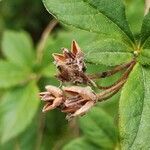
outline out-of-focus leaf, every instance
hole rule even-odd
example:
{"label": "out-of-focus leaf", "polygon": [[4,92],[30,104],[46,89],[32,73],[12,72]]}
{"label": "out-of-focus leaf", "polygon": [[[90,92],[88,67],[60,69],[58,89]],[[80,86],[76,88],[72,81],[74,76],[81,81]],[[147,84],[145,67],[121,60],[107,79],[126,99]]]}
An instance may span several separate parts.
{"label": "out-of-focus leaf", "polygon": [[26,129],[27,126],[29,125],[33,118],[37,110],[39,102],[38,93],[38,89],[35,83],[33,82],[32,82],[27,85],[28,86],[15,88],[15,89],[6,93],[1,101],[0,106],[0,136],[0,141],[3,143],[13,138],[19,134]]}
{"label": "out-of-focus leaf", "polygon": [[142,67],[141,66],[137,64],[131,73],[128,80],[124,86],[122,91],[121,94],[119,111],[120,117],[120,125],[121,143],[122,149],[127,150],[131,149],[134,150],[148,150],[150,147],[150,141],[149,143],[150,135],[150,118],[149,114],[150,102],[150,69]]}
{"label": "out-of-focus leaf", "polygon": [[23,82],[29,77],[30,71],[24,68],[22,68],[13,64],[12,63],[0,60],[0,88],[8,88],[14,86]]}
{"label": "out-of-focus leaf", "polygon": [[[35,150],[37,145],[36,145],[39,141],[38,137],[39,139],[38,135],[39,135],[38,131],[39,125],[39,120],[37,118],[39,114],[38,112],[35,118],[34,116],[34,119],[32,119],[31,124],[26,128],[27,129],[23,131],[25,132],[23,132],[18,136],[16,138],[17,143],[19,148],[22,150]],[[13,142],[13,139],[12,140]]]}
{"label": "out-of-focus leaf", "polygon": [[97,147],[97,146],[91,143],[87,140],[86,139],[85,137],[81,137],[83,138],[79,138],[72,141],[68,144],[65,146],[64,146],[63,150],[89,150],[87,149],[94,150],[105,150],[100,147]]}
{"label": "out-of-focus leaf", "polygon": [[144,18],[142,25],[141,32],[141,45],[142,45],[147,42],[147,40],[150,36],[150,11]]}
{"label": "out-of-focus leaf", "polygon": [[65,137],[71,133],[69,133],[67,132],[68,122],[63,118],[65,118],[65,114],[62,113],[58,110],[53,110],[55,111],[51,111],[51,112],[46,114],[45,117],[44,127],[43,134],[43,138],[42,142],[40,146],[40,150],[46,150],[50,148],[51,146],[51,149],[61,149],[63,144],[63,141],[65,141],[67,137]]}
{"label": "out-of-focus leaf", "polygon": [[129,61],[133,58],[132,51],[132,50],[128,45],[121,43],[118,41],[111,39],[106,39],[108,40],[103,40],[89,44],[85,49],[86,52],[87,50],[86,58],[88,61],[97,64],[102,64],[108,66],[113,66],[121,64]]}
{"label": "out-of-focus leaf", "polygon": [[33,45],[32,41],[30,37],[26,32],[22,32],[6,31],[4,34],[2,41],[2,50],[7,59],[15,64],[19,66],[28,67],[32,66],[33,62],[35,58],[34,52],[33,49]]}
{"label": "out-of-focus leaf", "polygon": [[9,149],[14,150],[18,149],[23,150],[35,150],[38,139],[39,141],[37,134],[38,136],[38,126],[39,120],[37,119],[39,114],[37,114],[36,117],[34,117],[31,124],[27,127],[25,131],[20,134],[18,134],[20,135],[3,144],[0,144],[0,149],[3,150],[11,150]]}
{"label": "out-of-focus leaf", "polygon": [[144,65],[150,65],[150,49],[143,49],[140,54],[138,58],[139,62]]}
{"label": "out-of-focus leaf", "polygon": [[97,107],[96,107],[92,109],[87,115],[80,119],[80,126],[83,132],[87,139],[98,146],[103,147],[101,148],[111,149],[116,146],[117,140],[117,132],[115,127],[113,123],[113,119],[106,113],[101,109]]}
{"label": "out-of-focus leaf", "polygon": [[131,27],[131,29],[135,34],[139,34],[141,27],[144,14],[144,1],[142,0],[125,0],[126,2],[126,6],[127,4],[126,8],[126,12],[128,21]]}
{"label": "out-of-focus leaf", "polygon": [[54,64],[49,64],[51,65],[47,65],[46,68],[45,66],[41,73],[44,77],[54,77],[56,73],[56,68]]}
{"label": "out-of-focus leaf", "polygon": [[[115,3],[117,1],[113,1],[114,5],[112,5],[113,4],[107,2],[107,5],[109,5],[109,7],[104,7],[103,10],[100,11],[101,6],[97,6],[98,8],[91,6],[87,1],[81,0],[76,1],[68,0],[43,0],[44,3],[48,11],[57,17],[59,20],[68,25],[77,27],[78,28],[95,33],[108,35],[108,36],[112,35],[116,37],[117,36],[121,37],[120,38],[124,37],[128,40],[127,35],[118,24],[121,25],[113,18],[112,17],[111,13],[109,13],[108,14],[108,9],[111,8],[109,11],[113,12],[117,12],[116,17],[114,18],[120,17],[120,15],[123,19],[125,17],[119,14],[123,11],[122,15],[123,13],[124,15],[124,10],[121,3],[116,3],[120,5],[116,8]],[[117,8],[121,8],[121,10],[119,10]],[[106,1],[103,1],[103,5],[104,3]],[[116,9],[117,9],[117,11],[115,11]],[[126,26],[125,24],[124,27]]]}

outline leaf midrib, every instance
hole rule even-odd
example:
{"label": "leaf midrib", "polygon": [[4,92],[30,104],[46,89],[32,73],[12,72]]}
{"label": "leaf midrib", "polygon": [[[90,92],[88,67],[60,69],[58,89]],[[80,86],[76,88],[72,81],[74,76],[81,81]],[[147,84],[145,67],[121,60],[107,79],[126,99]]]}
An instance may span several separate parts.
{"label": "leaf midrib", "polygon": [[[133,42],[132,39],[123,31],[125,30],[121,30],[123,29],[117,25],[119,24],[116,24],[113,20],[113,19],[106,15],[102,13],[102,12],[92,5],[85,0],[81,0],[84,2],[90,5],[90,7],[91,7],[99,12],[98,13],[98,14],[102,14],[104,16],[109,20],[116,26],[120,29],[120,30],[127,38],[128,39],[132,42],[130,43],[134,43],[134,41]],[[134,38],[133,36],[133,41],[134,39]],[[111,19],[112,19],[112,20],[111,21]],[[132,35],[132,32],[131,33]]]}

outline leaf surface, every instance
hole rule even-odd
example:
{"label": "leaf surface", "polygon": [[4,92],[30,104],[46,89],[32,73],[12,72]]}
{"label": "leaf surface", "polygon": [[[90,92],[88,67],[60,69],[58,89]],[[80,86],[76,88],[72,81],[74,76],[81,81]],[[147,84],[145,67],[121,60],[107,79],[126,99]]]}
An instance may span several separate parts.
{"label": "leaf surface", "polygon": [[83,132],[86,138],[93,143],[100,147],[102,147],[108,149],[113,149],[111,148],[115,147],[117,140],[117,134],[116,129],[113,123],[113,119],[105,112],[101,109],[97,107],[94,107],[87,115],[80,119],[80,125],[81,129]]}
{"label": "leaf surface", "polygon": [[68,144],[65,146],[64,146],[63,150],[85,150],[89,149],[94,150],[101,150],[103,149],[94,145],[88,141],[87,142],[86,138],[82,137],[83,138],[79,138],[72,141]]}
{"label": "leaf surface", "polygon": [[150,147],[149,138],[150,140],[150,118],[149,114],[150,104],[150,70],[147,68],[141,67],[141,66],[137,64],[134,68],[130,75],[128,80],[124,86],[122,92],[121,91],[120,105],[119,109],[120,119],[119,123],[120,125],[121,143],[122,149],[127,150],[131,149],[134,150],[139,150],[143,149],[144,150],[148,150]]}
{"label": "leaf surface", "polygon": [[0,103],[0,135],[1,135],[0,140],[3,144],[4,143],[13,138],[19,134],[26,129],[32,120],[38,108],[39,101],[38,94],[38,89],[35,83],[33,81],[26,86],[24,87],[18,87],[11,91],[9,91],[5,94]]}
{"label": "leaf surface", "polygon": [[140,0],[124,0],[126,3],[126,13],[128,22],[132,31],[135,35],[139,34],[139,33],[141,29],[142,22],[144,13],[144,1]]}
{"label": "leaf surface", "polygon": [[147,41],[150,36],[150,12],[144,17],[141,30],[141,44],[142,46],[145,42],[145,45]]}
{"label": "leaf surface", "polygon": [[30,71],[28,70],[15,65],[9,62],[4,61],[0,60],[0,88],[8,88],[14,86],[15,86],[22,83],[29,77]]}
{"label": "leaf surface", "polygon": [[88,3],[92,6],[92,7],[96,9],[101,13],[111,20],[113,22],[127,35],[134,41],[134,40],[133,36],[129,28],[128,21],[127,23],[125,12],[125,7],[123,3],[123,0],[83,0]]}
{"label": "leaf surface", "polygon": [[118,41],[114,39],[106,39],[108,40],[103,40],[95,42],[93,42],[90,44],[85,48],[86,56],[87,61],[98,64],[104,64],[102,65],[112,66],[119,65],[126,62],[130,61],[133,57],[132,50],[129,46]]}
{"label": "leaf surface", "polygon": [[[129,35],[128,37],[127,33],[128,32],[132,33],[126,28],[128,28],[126,22],[124,26],[120,25],[120,20],[118,21],[117,19],[115,20],[110,13],[110,11],[108,14],[108,9],[111,7],[111,3],[108,4],[108,0],[107,2],[103,1],[103,6],[106,2],[109,6],[104,7],[104,11],[103,9],[102,11],[100,6],[97,6],[98,8],[93,7],[90,3],[84,0],[75,0],[77,1],[69,0],[43,0],[44,3],[48,11],[51,13],[56,17],[62,22],[68,25],[77,27],[78,28],[89,31],[94,33],[103,34],[108,36],[112,36],[112,35],[116,37],[129,39]],[[124,14],[124,9],[121,4],[121,6],[117,7],[121,10],[117,11],[115,6],[115,1],[116,2],[119,4],[116,0],[115,0],[113,5],[112,6],[113,8],[111,8],[114,13],[120,13],[120,15],[119,17],[117,16],[115,16],[119,18],[120,16],[124,19],[124,16],[121,15]],[[121,11],[122,12],[123,10],[123,14],[119,12]],[[132,40],[130,35],[130,38],[133,42],[133,38]],[[123,30],[121,27],[121,26],[124,28]],[[124,29],[126,30],[124,33]],[[97,2],[99,1],[94,1]],[[119,23],[119,27],[118,25]]]}
{"label": "leaf surface", "polygon": [[142,65],[150,65],[150,49],[143,49],[139,55],[138,59],[139,61]]}
{"label": "leaf surface", "polygon": [[2,50],[7,59],[13,63],[19,66],[28,67],[32,66],[33,62],[35,59],[35,55],[33,50],[33,44],[31,38],[26,32],[21,32],[7,31],[3,33],[5,34],[4,35],[2,41]]}

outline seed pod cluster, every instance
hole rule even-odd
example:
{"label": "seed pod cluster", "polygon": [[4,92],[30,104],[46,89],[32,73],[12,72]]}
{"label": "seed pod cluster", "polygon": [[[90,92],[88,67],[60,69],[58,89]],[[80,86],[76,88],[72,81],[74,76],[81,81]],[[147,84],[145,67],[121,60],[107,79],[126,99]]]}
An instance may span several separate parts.
{"label": "seed pod cluster", "polygon": [[[67,114],[66,118],[69,120],[77,116],[81,116],[87,113],[90,109],[92,107],[99,101],[102,101],[108,99],[118,92],[122,87],[127,80],[129,74],[133,68],[136,63],[136,59],[135,58],[129,62],[124,64],[119,65],[115,67],[111,70],[90,75],[87,75],[85,71],[86,71],[86,66],[84,60],[84,54],[81,50],[76,41],[73,41],[71,45],[71,50],[69,50],[65,48],[62,49],[63,53],[64,54],[56,54],[58,53],[53,54],[54,59],[54,63],[56,66],[58,70],[58,74],[56,75],[57,79],[61,81],[62,83],[66,82],[70,82],[72,85],[68,87],[57,87],[50,85],[46,86],[46,91],[40,93],[40,97],[43,102],[45,102],[45,104],[43,108],[43,112],[46,112],[53,109],[58,108],[63,112]],[[124,71],[123,75],[116,82],[109,86],[105,87],[96,84],[94,80],[98,78],[103,78],[111,76],[120,71]],[[91,87],[95,87],[99,89],[104,90],[97,94],[93,91]],[[78,84],[82,84],[82,86],[80,85]]]}
{"label": "seed pod cluster", "polygon": [[46,92],[41,92],[40,94],[41,100],[45,102],[45,106],[43,108],[43,112],[45,112],[53,109],[58,108],[63,112],[67,113],[67,114],[66,118],[69,120],[73,118],[73,117],[80,116],[84,115],[95,103],[97,99],[97,97],[93,90],[89,87],[72,86],[68,87],[62,87],[62,89],[59,88],[54,86],[48,85],[50,86],[46,86]]}

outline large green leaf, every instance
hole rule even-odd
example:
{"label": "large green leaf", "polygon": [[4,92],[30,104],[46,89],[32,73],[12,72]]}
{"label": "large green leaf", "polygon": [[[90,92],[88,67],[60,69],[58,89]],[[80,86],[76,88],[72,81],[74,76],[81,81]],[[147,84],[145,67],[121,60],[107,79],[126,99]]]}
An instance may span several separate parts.
{"label": "large green leaf", "polygon": [[33,82],[32,82],[27,85],[28,86],[15,88],[15,89],[6,93],[1,101],[0,106],[0,141],[3,143],[13,138],[19,134],[26,129],[27,126],[29,125],[33,118],[37,110],[39,102],[40,102],[38,96],[38,89],[35,83]]}
{"label": "large green leaf", "polygon": [[146,41],[143,46],[143,48],[148,49],[150,49],[150,36]]}
{"label": "large green leaf", "polygon": [[89,150],[87,149],[94,150],[102,150],[102,148],[100,147],[98,147],[94,145],[88,141],[87,142],[86,138],[82,137],[83,138],[79,138],[72,141],[70,143],[65,146],[64,146],[63,150]]}
{"label": "large green leaf", "polygon": [[128,80],[124,86],[121,95],[119,111],[120,117],[120,127],[121,141],[121,145],[123,150],[130,150],[128,149],[135,150],[148,150],[150,147],[150,141],[149,143],[150,135],[150,118],[149,114],[150,104],[150,70],[142,67],[141,66],[137,64],[134,68],[130,75]]}
{"label": "large green leaf", "polygon": [[130,25],[130,27],[133,33],[134,31],[135,35],[138,35],[140,31],[142,23],[142,21],[144,13],[144,1],[140,0],[123,0],[126,1],[126,13],[128,21]]}
{"label": "large green leaf", "polygon": [[93,42],[86,47],[85,50],[87,52],[86,57],[87,61],[92,62],[97,64],[101,64],[109,66],[113,66],[117,65],[130,61],[133,57],[132,50],[128,45],[121,43],[118,41],[114,39],[105,39],[107,40],[102,40],[97,42]]}
{"label": "large green leaf", "polygon": [[[108,8],[107,6],[102,9],[104,10],[100,10],[101,8],[100,6],[96,6],[99,8],[96,8],[92,6],[87,1],[81,0],[75,0],[77,1],[69,0],[43,0],[44,3],[48,11],[57,17],[59,20],[68,25],[74,26],[88,31],[100,34],[104,34],[109,36],[113,36],[126,37],[124,38],[128,39],[126,32],[130,32],[128,29],[126,22],[124,26],[122,25],[124,24],[120,25],[120,19],[119,22],[116,18],[122,17],[124,20],[124,16],[121,15],[124,14],[124,9],[122,5],[115,0],[113,5],[112,4],[107,2]],[[117,15],[115,19],[112,17],[111,13],[113,13],[113,12],[117,13]],[[120,10],[114,11],[118,8],[122,10]],[[108,9],[112,6],[111,10]],[[105,2],[106,1],[103,1],[103,5]],[[115,3],[117,4],[115,7]],[[125,29],[127,30],[125,31],[123,30]],[[122,30],[122,28],[124,28],[124,29]],[[109,13],[107,12],[110,11]],[[119,3],[119,7],[118,5]],[[119,14],[120,12],[120,16]]]}
{"label": "large green leaf", "polygon": [[0,88],[8,88],[16,85],[19,84],[23,83],[29,76],[30,72],[29,70],[22,68],[13,64],[12,63],[0,60]]}
{"label": "large green leaf", "polygon": [[146,65],[150,65],[150,49],[143,49],[139,55],[138,59],[141,64]]}
{"label": "large green leaf", "polygon": [[3,144],[0,144],[0,149],[3,150],[16,150],[16,147],[20,149],[21,150],[35,150],[36,144],[36,143],[38,140],[38,138],[34,138],[37,136],[38,126],[38,122],[34,119],[33,118],[32,122],[25,131],[18,136],[11,140]]}
{"label": "large green leaf", "polygon": [[4,35],[2,41],[2,50],[7,59],[12,62],[16,64],[21,66],[26,67],[32,66],[33,62],[35,58],[32,41],[30,37],[26,32],[21,32],[7,31],[3,33],[5,34]]}
{"label": "large green leaf", "polygon": [[83,132],[87,139],[98,146],[108,149],[111,149],[115,147],[117,142],[117,135],[115,127],[113,123],[113,119],[106,113],[101,109],[97,107],[96,107],[92,109],[87,115],[80,119],[80,126]]}
{"label": "large green leaf", "polygon": [[127,23],[125,12],[125,7],[123,3],[123,0],[83,0],[87,2],[92,6],[90,7],[92,7],[98,10],[100,14],[101,13],[103,14],[107,17],[113,22],[124,32],[125,32],[125,34],[129,36],[130,39],[134,40],[133,36],[129,28],[128,21]]}
{"label": "large green leaf", "polygon": [[141,46],[143,43],[147,43],[146,42],[150,36],[150,11],[144,18],[141,30]]}

